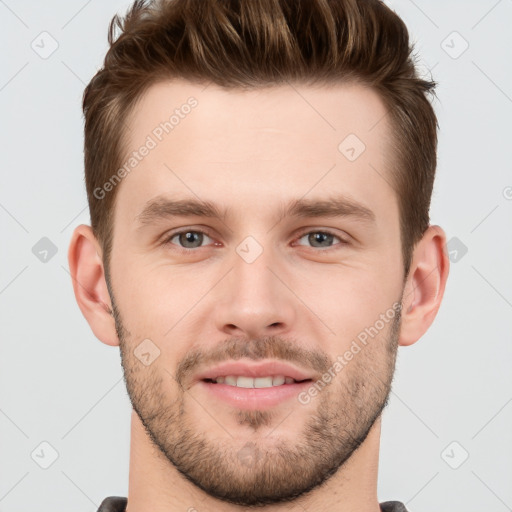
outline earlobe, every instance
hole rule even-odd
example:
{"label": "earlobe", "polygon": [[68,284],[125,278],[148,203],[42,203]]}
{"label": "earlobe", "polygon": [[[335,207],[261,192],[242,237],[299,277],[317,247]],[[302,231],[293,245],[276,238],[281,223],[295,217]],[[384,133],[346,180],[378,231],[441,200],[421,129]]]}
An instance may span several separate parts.
{"label": "earlobe", "polygon": [[439,309],[443,297],[449,270],[449,259],[445,249],[446,241],[445,231],[438,226],[429,226],[422,238],[417,244],[414,251],[409,274],[404,290],[402,317],[399,344],[403,346],[412,345],[426,332],[432,323]]}
{"label": "earlobe", "polygon": [[103,264],[101,257],[101,248],[90,226],[82,224],[75,228],[70,243],[68,251],[68,260],[74,293],[79,307],[90,326],[96,337],[105,344],[114,346],[119,345],[119,340],[116,332],[114,319],[111,313],[111,302],[105,279]]}

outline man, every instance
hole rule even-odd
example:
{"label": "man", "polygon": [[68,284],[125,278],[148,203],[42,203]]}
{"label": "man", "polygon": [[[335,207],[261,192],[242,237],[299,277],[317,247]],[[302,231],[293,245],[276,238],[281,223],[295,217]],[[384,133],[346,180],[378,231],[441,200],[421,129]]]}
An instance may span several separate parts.
{"label": "man", "polygon": [[99,511],[234,512],[256,507],[263,511],[405,511],[400,501],[379,503],[376,493],[381,415],[389,396],[398,346],[412,345],[428,330],[440,306],[448,274],[445,231],[429,223],[429,207],[436,165],[437,120],[426,95],[435,85],[418,77],[411,59],[407,30],[398,16],[378,0],[297,0],[205,1],[169,0],[156,3],[136,2],[123,20],[115,17],[110,27],[108,51],[104,65],[85,90],[85,171],[92,226],[80,225],[73,232],[68,255],[77,303],[96,336],[106,345],[119,345],[126,384],[133,408],[128,498],[105,498]]}

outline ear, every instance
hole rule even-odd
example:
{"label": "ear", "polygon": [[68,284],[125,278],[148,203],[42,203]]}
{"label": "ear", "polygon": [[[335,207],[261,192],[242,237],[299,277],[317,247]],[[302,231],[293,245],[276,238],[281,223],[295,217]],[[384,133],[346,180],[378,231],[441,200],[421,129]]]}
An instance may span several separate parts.
{"label": "ear", "polygon": [[70,243],[68,251],[68,260],[74,292],[79,308],[89,324],[96,337],[105,344],[114,346],[119,345],[119,340],[116,332],[114,319],[111,313],[112,309],[111,302],[105,279],[101,248],[90,226],[82,224],[75,228]]}
{"label": "ear", "polygon": [[412,345],[427,331],[434,319],[441,304],[449,271],[449,259],[446,249],[446,234],[440,226],[429,226],[423,236],[414,249],[411,265],[404,289],[401,328],[399,340],[399,345],[404,346]]}

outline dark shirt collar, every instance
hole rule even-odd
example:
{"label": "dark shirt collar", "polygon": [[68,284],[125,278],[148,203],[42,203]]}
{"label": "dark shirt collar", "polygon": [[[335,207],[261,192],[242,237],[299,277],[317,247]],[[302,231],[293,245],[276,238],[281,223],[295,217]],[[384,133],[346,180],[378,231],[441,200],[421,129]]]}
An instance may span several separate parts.
{"label": "dark shirt collar", "polygon": [[[123,497],[106,497],[102,502],[97,512],[125,512],[127,503],[127,498]],[[396,501],[389,501],[380,503],[381,512],[408,512],[403,503]]]}

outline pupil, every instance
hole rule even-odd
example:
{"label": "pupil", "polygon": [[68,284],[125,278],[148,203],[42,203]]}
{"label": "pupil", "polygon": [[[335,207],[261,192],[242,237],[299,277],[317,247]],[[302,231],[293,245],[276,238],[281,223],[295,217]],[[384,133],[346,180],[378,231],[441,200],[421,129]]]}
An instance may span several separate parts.
{"label": "pupil", "polygon": [[199,246],[201,241],[200,234],[196,232],[188,232],[183,235],[184,239],[184,244],[182,244],[186,246],[189,242],[190,243],[194,244],[194,238],[196,243],[199,238]]}
{"label": "pupil", "polygon": [[333,235],[326,233],[315,233],[311,235],[310,236],[310,244],[311,242],[314,247],[317,242],[321,244],[323,242],[328,242],[332,241]]}

